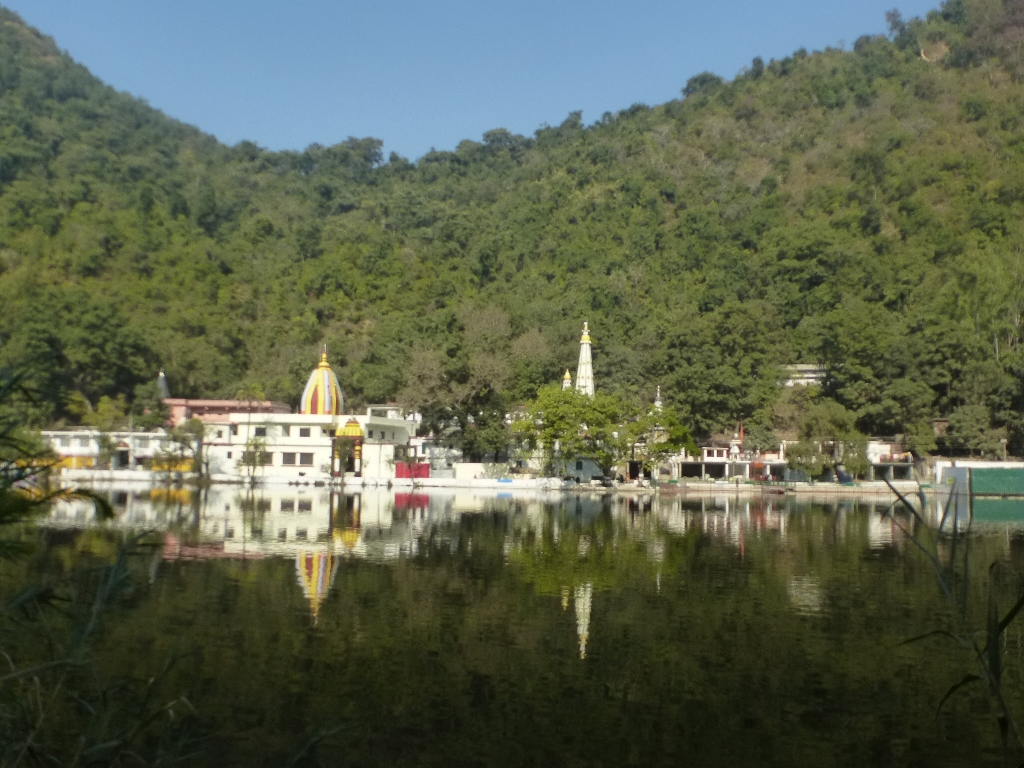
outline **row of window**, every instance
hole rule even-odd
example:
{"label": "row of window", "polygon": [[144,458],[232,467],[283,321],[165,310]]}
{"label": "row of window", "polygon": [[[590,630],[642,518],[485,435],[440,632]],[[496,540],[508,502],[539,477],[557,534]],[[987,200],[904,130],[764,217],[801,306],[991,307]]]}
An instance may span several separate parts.
{"label": "row of window", "polygon": [[[308,533],[307,529],[301,528],[297,528],[295,534],[295,540],[307,540],[311,538]],[[329,537],[327,531],[318,532],[314,529],[312,538],[319,540],[325,540]],[[288,537],[286,528],[279,528],[277,537],[279,541],[286,541]],[[235,530],[232,526],[225,530],[224,538],[229,539],[233,539],[235,535]],[[254,538],[260,538],[262,535],[262,530],[253,529],[252,534]],[[217,533],[215,525],[213,532]]]}
{"label": "row of window", "polygon": [[[319,541],[326,541],[328,538],[328,530],[322,530],[318,531],[314,529],[311,536],[307,531],[307,529],[297,528],[295,532],[295,540],[306,540],[315,539]],[[279,528],[277,537],[279,541],[286,541],[288,537],[288,532],[286,528]]]}
{"label": "row of window", "polygon": [[280,512],[312,512],[312,499],[280,499]]}
{"label": "row of window", "polygon": [[[292,427],[288,425],[280,425],[281,437],[291,437],[308,438],[312,436],[312,427]],[[265,439],[268,435],[268,426],[253,426],[253,437]],[[335,433],[332,427],[323,427],[318,429],[321,437],[333,437]],[[229,429],[231,436],[239,436],[239,425],[233,423]],[[388,440],[386,431],[377,429],[377,438],[381,440]],[[224,429],[218,429],[215,433],[217,439],[224,439]],[[375,436],[375,430],[368,430],[367,437],[372,440]],[[390,436],[391,441],[396,439],[396,431],[391,431]],[[298,430],[294,434],[292,430]]]}
{"label": "row of window", "polygon": [[87,437],[72,438],[70,437],[58,437],[59,447],[71,447],[73,443],[78,447],[87,448],[91,445],[91,438]]}
{"label": "row of window", "polygon": [[[314,453],[281,452],[281,466],[313,466],[314,462]],[[247,465],[255,463],[263,466],[274,465],[273,452],[242,452],[242,462]],[[226,452],[226,458],[232,459],[232,452]]]}
{"label": "row of window", "polygon": [[[304,498],[297,499],[291,498],[281,498],[280,503],[280,512],[296,512],[303,513],[312,511],[313,505],[312,499]],[[261,512],[270,512],[272,509],[272,500],[267,498],[255,500],[256,511]],[[225,505],[225,512],[230,511],[230,505]],[[213,529],[214,533],[218,529],[215,522]]]}
{"label": "row of window", "polygon": [[[88,437],[77,437],[63,436],[56,439],[56,443],[57,447],[67,448],[73,445],[77,447],[88,448],[94,442],[92,438]],[[136,449],[148,449],[150,446],[150,438],[146,437],[138,437],[134,439]]]}
{"label": "row of window", "polygon": [[[297,528],[295,532],[295,540],[301,541],[315,539],[319,541],[326,541],[328,538],[328,531],[324,530],[318,531],[314,529],[311,536],[307,529],[303,528]],[[276,538],[280,541],[286,541],[288,538],[288,532],[286,528],[279,528]],[[229,539],[233,539],[235,535],[235,529],[232,527],[225,530],[224,538]],[[262,538],[262,530],[253,529],[252,534],[253,538]],[[216,526],[212,531],[216,533]]]}

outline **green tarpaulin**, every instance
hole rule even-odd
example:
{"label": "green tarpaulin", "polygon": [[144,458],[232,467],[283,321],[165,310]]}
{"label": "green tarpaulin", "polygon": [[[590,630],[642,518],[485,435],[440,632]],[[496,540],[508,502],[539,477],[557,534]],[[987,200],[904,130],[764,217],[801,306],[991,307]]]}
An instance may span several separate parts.
{"label": "green tarpaulin", "polygon": [[974,495],[1013,496],[1024,496],[1024,469],[1016,468],[973,468],[971,472],[971,490]]}

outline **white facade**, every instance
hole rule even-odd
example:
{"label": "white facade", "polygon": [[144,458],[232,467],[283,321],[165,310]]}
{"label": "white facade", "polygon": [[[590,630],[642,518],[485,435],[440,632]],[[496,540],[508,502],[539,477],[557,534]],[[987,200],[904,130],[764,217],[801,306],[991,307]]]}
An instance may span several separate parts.
{"label": "white facade", "polygon": [[[205,471],[214,479],[246,479],[251,471],[256,478],[292,481],[326,480],[330,478],[334,436],[351,420],[357,421],[364,434],[362,450],[362,478],[384,480],[395,477],[394,462],[411,460],[410,441],[419,423],[415,420],[399,418],[397,412],[382,417],[371,412],[363,415],[259,414],[233,413],[224,420],[207,425],[204,451]],[[246,451],[254,445],[252,441],[260,441],[260,454],[258,466],[252,467],[245,460]]]}
{"label": "white facade", "polygon": [[794,364],[792,365],[782,366],[782,372],[785,378],[782,383],[785,387],[820,386],[824,384],[827,371],[825,366],[814,364]]}
{"label": "white facade", "polygon": [[173,450],[174,446],[163,429],[149,432],[133,431],[116,431],[104,433],[94,428],[77,428],[65,430],[45,430],[40,433],[65,466],[72,468],[88,468],[97,466],[102,452],[101,441],[107,441],[111,463],[116,469],[139,469],[146,461]]}

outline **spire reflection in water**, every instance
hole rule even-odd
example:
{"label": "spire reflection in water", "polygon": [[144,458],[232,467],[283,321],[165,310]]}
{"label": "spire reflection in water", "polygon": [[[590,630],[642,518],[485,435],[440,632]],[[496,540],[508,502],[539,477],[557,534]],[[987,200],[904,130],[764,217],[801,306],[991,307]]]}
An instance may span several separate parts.
{"label": "spire reflection in water", "polygon": [[[915,760],[928,765],[974,765],[998,740],[980,690],[947,702],[940,731],[934,717],[937,700],[962,673],[963,659],[941,644],[908,648],[900,643],[931,629],[942,604],[921,557],[881,515],[887,499],[802,502],[793,498],[519,495],[427,491],[340,493],[311,485],[252,489],[109,488],[116,519],[96,525],[88,504],[59,503],[40,526],[39,560],[24,572],[58,575],[111,555],[111,542],[146,529],[159,531],[157,556],[145,561],[148,584],[110,618],[95,655],[108,669],[130,662],[133,675],[155,675],[170,651],[202,650],[179,680],[208,732],[217,734],[218,751],[198,758],[195,765],[281,765],[293,758],[307,729],[346,726],[344,737],[327,736],[318,748],[356,764],[561,764],[821,765],[823,755],[843,756],[830,764],[871,765],[893,745],[923,735]],[[995,559],[1024,566],[1024,536],[1007,526],[976,539],[979,567]],[[1015,625],[1007,632],[1006,688],[1016,709],[1024,708],[1023,636]]]}

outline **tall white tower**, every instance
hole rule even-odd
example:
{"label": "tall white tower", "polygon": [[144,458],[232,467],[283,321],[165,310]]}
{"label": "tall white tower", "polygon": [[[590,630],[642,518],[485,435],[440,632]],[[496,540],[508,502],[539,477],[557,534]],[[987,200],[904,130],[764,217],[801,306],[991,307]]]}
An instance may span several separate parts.
{"label": "tall white tower", "polygon": [[580,343],[580,351],[576,379],[576,390],[588,396],[592,397],[595,393],[591,348],[592,344],[587,321],[585,321]]}

